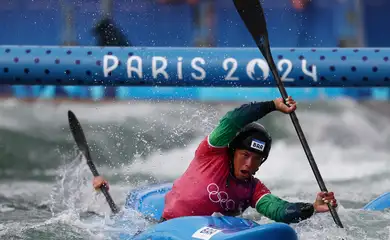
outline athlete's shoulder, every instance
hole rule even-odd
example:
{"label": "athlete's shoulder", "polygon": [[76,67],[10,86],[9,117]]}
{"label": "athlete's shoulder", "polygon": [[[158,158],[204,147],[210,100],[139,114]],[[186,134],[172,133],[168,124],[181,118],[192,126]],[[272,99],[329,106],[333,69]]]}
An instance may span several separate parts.
{"label": "athlete's shoulder", "polygon": [[252,177],[252,182],[256,184],[257,185],[266,187],[265,186],[265,185],[260,179],[256,177]]}
{"label": "athlete's shoulder", "polygon": [[266,185],[257,178],[253,177],[252,181],[254,182],[254,189],[253,193],[251,206],[254,207],[255,207],[258,202],[264,197],[271,194],[271,192],[266,186]]}
{"label": "athlete's shoulder", "polygon": [[203,139],[200,143],[197,150],[208,151],[226,151],[228,147],[226,146],[221,147],[219,146],[214,146],[210,143],[209,139],[209,135],[203,138]]}
{"label": "athlete's shoulder", "polygon": [[255,177],[253,177],[254,187],[255,188],[254,193],[258,195],[268,194],[272,193],[271,192],[268,188],[262,181]]}
{"label": "athlete's shoulder", "polygon": [[206,136],[200,143],[198,146],[198,147],[195,152],[195,154],[196,158],[201,159],[211,159],[209,158],[215,159],[216,157],[221,158],[225,158],[225,154],[226,156],[228,153],[227,147],[217,147],[210,145],[208,140],[208,136]]}

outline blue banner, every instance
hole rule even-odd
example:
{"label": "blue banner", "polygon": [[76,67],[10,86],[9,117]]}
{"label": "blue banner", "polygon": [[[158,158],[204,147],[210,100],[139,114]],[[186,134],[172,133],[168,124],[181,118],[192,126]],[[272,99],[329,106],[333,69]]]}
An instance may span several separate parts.
{"label": "blue banner", "polygon": [[[267,64],[257,48],[160,48],[78,47],[10,46],[0,46],[0,84],[21,85],[47,85],[70,86],[80,85],[119,86],[196,87],[275,87],[276,83]],[[280,76],[286,87],[390,87],[390,69],[388,65],[390,49],[381,49],[361,48],[357,49],[337,48],[333,49],[323,48],[314,49],[300,48],[295,49],[275,48],[273,54]]]}

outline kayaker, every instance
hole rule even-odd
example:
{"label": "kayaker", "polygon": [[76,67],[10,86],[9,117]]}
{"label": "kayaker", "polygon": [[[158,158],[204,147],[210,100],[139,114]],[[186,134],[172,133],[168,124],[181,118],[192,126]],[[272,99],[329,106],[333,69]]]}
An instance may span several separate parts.
{"label": "kayaker", "polygon": [[[296,223],[311,217],[316,212],[320,213],[329,211],[327,203],[331,203],[334,208],[338,206],[333,192],[318,192],[314,203],[294,202],[289,202],[276,196],[258,179],[254,176],[261,166],[267,159],[271,150],[272,140],[270,135],[264,127],[256,121],[276,110],[286,114],[296,111],[296,102],[290,97],[286,100],[287,106],[280,97],[272,101],[256,102],[245,104],[228,112],[223,116],[215,129],[207,136],[202,141],[195,152],[194,158],[182,176],[175,180],[171,191],[166,194],[165,201],[165,206],[162,216],[162,221],[185,216],[203,216],[215,213],[232,216],[237,216],[250,206],[254,208],[261,214],[277,222]],[[93,181],[94,188],[99,188],[103,183],[108,184],[106,180],[101,177],[95,177]]]}

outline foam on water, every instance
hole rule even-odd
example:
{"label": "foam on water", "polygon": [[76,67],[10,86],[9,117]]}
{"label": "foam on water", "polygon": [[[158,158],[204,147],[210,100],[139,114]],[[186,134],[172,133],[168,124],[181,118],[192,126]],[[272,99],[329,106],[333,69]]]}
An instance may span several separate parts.
{"label": "foam on water", "polygon": [[183,148],[178,149],[174,149],[170,151],[166,152],[156,152],[147,158],[149,159],[145,160],[138,158],[130,165],[126,166],[121,170],[123,174],[146,173],[145,174],[151,173],[160,180],[164,180],[167,179],[172,180],[180,176],[186,169],[190,163],[193,158],[196,149],[203,138],[197,138],[192,141],[189,145]]}
{"label": "foam on water", "polygon": [[[140,125],[134,132],[152,131],[161,135],[158,141],[166,141],[183,135],[187,131],[194,131],[187,141],[181,145],[164,148],[150,148],[150,155],[134,155],[132,161],[127,161],[112,153],[111,160],[117,165],[98,164],[99,172],[110,180],[110,192],[118,206],[123,206],[127,192],[136,186],[156,181],[172,181],[183,173],[194,156],[194,152],[200,142],[217,122],[218,118],[228,110],[239,105],[217,106],[200,105],[185,103],[141,103],[137,102],[112,104],[52,104],[48,103],[28,105],[5,100],[0,106],[0,128],[29,134],[38,138],[65,139],[67,143],[74,145],[69,135],[66,116],[67,110],[72,108],[87,131],[87,139],[101,140],[100,144],[103,148],[108,135],[137,134],[132,132],[118,133],[121,129],[125,131],[134,128],[134,122]],[[348,100],[341,100],[337,102],[305,104],[299,105],[298,116],[327,188],[335,192],[339,202],[339,215],[346,229],[337,229],[330,214],[318,214],[307,221],[293,225],[301,239],[335,239],[348,235],[347,239],[389,239],[390,226],[389,222],[390,212],[370,212],[358,210],[366,203],[382,193],[390,190],[390,152],[388,148],[390,141],[390,133],[389,118]],[[56,230],[63,227],[69,233],[66,238],[78,238],[108,239],[107,232],[116,233],[121,230],[106,217],[110,211],[102,194],[97,194],[91,187],[92,176],[87,166],[74,154],[67,153],[62,159],[49,158],[60,163],[60,168],[39,170],[36,174],[60,176],[54,182],[14,181],[1,184],[0,215],[5,222],[0,225],[0,236],[25,236],[35,231],[51,233],[60,238],[66,232]],[[289,133],[283,137],[276,137],[270,157],[256,175],[260,179],[277,195],[287,200],[296,201],[314,201],[315,195],[319,190],[312,171],[288,117],[275,112],[275,116],[267,117],[272,133]],[[147,227],[147,223],[135,213],[126,213],[135,228],[126,229],[130,232]],[[260,217],[252,209],[248,209],[247,216],[259,220],[261,224],[271,221]],[[97,135],[93,135],[87,126],[91,124],[101,125],[102,129]],[[12,212],[14,216],[31,216],[25,219],[6,218],[7,211]],[[135,175],[143,174],[148,177],[134,181]],[[108,128],[106,124],[123,126],[123,128]],[[151,140],[143,139],[145,146],[152,144]],[[34,218],[36,211],[43,216]],[[97,213],[90,216],[84,216],[89,212]]]}

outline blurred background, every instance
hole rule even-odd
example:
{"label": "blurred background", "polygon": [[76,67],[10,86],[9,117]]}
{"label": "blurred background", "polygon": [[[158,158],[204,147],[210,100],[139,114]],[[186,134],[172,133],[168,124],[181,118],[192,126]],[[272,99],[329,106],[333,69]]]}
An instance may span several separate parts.
{"label": "blurred background", "polygon": [[[118,88],[111,87],[17,86],[0,85],[0,239],[111,239],[102,233],[110,228],[104,220],[92,223],[84,220],[92,212],[99,214],[110,212],[105,199],[94,191],[91,185],[92,175],[85,164],[80,162],[68,125],[66,114],[69,109],[75,112],[82,124],[92,151],[92,155],[101,174],[110,181],[110,192],[118,205],[123,206],[128,191],[137,186],[150,183],[172,181],[181,175],[189,164],[199,143],[213,128],[223,114],[242,103],[251,100],[268,100],[281,96],[276,88],[214,88],[132,87],[127,95],[118,94]],[[230,0],[0,0],[0,45],[122,46],[149,47],[256,47]],[[298,117],[328,189],[335,192],[340,206],[339,215],[348,231],[348,239],[389,239],[389,212],[375,214],[357,211],[364,205],[381,194],[390,190],[390,88],[288,88],[287,92],[298,101]],[[390,33],[388,29],[390,0],[263,0],[272,47],[295,48],[373,47],[381,48],[390,47]],[[319,189],[288,115],[273,113],[261,120],[275,138],[271,155],[257,175],[275,194],[287,200],[312,202]],[[307,224],[295,227],[301,239],[347,239],[332,224],[332,218],[327,215],[317,216]]]}
{"label": "blurred background", "polygon": [[[235,9],[232,1],[220,0],[85,0],[81,1],[67,0],[2,0],[0,6],[0,32],[0,44],[9,45],[125,46],[170,47],[256,47]],[[389,47],[390,32],[385,30],[384,25],[389,19],[390,2],[385,0],[262,0],[266,14],[272,47]],[[186,92],[175,88],[160,89],[144,87],[132,89],[132,96],[117,96],[115,87],[106,89],[103,94],[91,94],[99,97],[77,96],[80,98],[98,100],[107,99],[193,99],[203,101],[240,101],[244,95],[251,100],[262,98],[266,99],[279,95],[275,89],[260,88],[256,89],[212,89],[194,88]],[[297,100],[306,99],[331,98],[343,96],[359,100],[374,100],[386,101],[390,99],[390,90],[381,88],[364,88],[358,89],[348,88],[336,89],[306,88],[288,90]],[[14,96],[21,98],[72,98],[62,87],[55,87],[55,91],[42,89],[38,90],[23,86],[14,87],[0,86],[0,96]],[[91,92],[102,91],[97,88],[87,88]]]}

